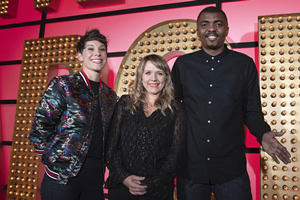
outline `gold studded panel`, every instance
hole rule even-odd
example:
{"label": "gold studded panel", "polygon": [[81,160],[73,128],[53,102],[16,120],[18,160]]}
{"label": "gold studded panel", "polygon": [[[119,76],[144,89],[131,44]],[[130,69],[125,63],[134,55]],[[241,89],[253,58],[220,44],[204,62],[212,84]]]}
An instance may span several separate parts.
{"label": "gold studded panel", "polygon": [[36,199],[39,158],[36,154],[32,145],[28,139],[28,137],[35,112],[50,78],[54,76],[51,72],[58,67],[63,66],[69,69],[70,74],[76,73],[80,70],[81,66],[80,62],[76,58],[76,43],[81,37],[77,35],[72,35],[70,36],[66,36],[51,38],[28,40],[24,42],[24,46],[20,77],[19,87],[16,108],[16,112],[13,136],[8,183],[7,190],[7,199],[24,200]]}
{"label": "gold studded panel", "polygon": [[34,4],[34,8],[40,11],[47,10],[47,9],[50,10],[56,10],[58,6],[59,2],[59,0],[53,0],[55,1],[51,0],[53,1],[49,0],[33,0]]}
{"label": "gold studded panel", "polygon": [[259,37],[260,81],[262,106],[263,112],[265,116],[265,120],[270,124],[273,131],[281,131],[285,133],[283,137],[280,138],[280,142],[288,149],[292,156],[292,161],[289,165],[277,164],[261,149],[261,199],[281,199],[298,200],[300,197],[300,169],[299,171],[300,163],[300,120],[299,116],[300,108],[300,99],[299,101],[300,90],[300,13],[297,14],[276,15],[268,16],[262,16],[258,18]]}
{"label": "gold studded panel", "polygon": [[34,6],[35,8],[48,7],[50,4],[51,0],[34,0]]}
{"label": "gold studded panel", "polygon": [[[156,54],[162,56],[167,60],[175,56],[177,56],[192,52],[201,49],[201,44],[197,37],[196,29],[196,20],[188,19],[179,19],[177,20],[171,20],[162,22],[151,27],[142,33],[133,43],[130,47],[122,61],[116,79],[114,86],[114,90],[117,92],[118,96],[121,96],[128,93],[128,87],[129,83],[135,79],[136,71],[140,61],[144,56],[151,54]],[[229,44],[226,45],[230,48]]]}
{"label": "gold studded panel", "polygon": [[1,1],[0,4],[0,15],[3,15],[8,13],[9,4],[10,4],[9,0],[5,0],[7,1]]}
{"label": "gold studded panel", "polygon": [[15,17],[17,13],[18,3],[19,0],[1,0],[0,3],[0,17],[3,18],[10,18]]}

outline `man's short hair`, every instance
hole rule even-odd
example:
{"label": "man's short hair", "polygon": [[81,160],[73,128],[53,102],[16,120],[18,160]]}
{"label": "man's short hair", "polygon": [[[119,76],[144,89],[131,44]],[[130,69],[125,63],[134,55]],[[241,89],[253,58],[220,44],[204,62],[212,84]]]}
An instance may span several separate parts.
{"label": "man's short hair", "polygon": [[228,21],[227,18],[227,17],[224,11],[219,8],[213,6],[207,7],[202,10],[199,14],[197,18],[197,24],[202,13],[220,13],[225,17],[226,21]]}

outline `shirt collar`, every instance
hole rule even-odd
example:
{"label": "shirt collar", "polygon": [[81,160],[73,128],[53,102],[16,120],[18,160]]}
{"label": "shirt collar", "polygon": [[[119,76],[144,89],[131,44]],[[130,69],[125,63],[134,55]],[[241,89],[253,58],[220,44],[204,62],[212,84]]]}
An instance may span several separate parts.
{"label": "shirt collar", "polygon": [[[91,89],[90,81],[89,80],[87,76],[83,70],[82,69],[79,73],[83,79],[86,85]],[[102,82],[100,78],[100,83],[99,88],[101,88]]]}
{"label": "shirt collar", "polygon": [[212,56],[208,54],[203,50],[200,50],[201,55],[205,60],[209,60],[213,58],[217,60],[221,60],[231,51],[226,47],[228,46],[224,44],[224,48],[225,47],[223,51],[224,52],[222,52],[219,54],[215,56]]}

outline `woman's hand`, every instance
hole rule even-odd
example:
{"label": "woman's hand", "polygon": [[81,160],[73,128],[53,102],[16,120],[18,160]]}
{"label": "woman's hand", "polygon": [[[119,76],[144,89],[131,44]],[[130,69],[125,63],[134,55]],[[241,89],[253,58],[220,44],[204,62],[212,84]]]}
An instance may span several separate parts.
{"label": "woman's hand", "polygon": [[146,177],[134,176],[136,175],[131,175],[127,177],[123,182],[124,185],[129,188],[129,192],[134,195],[143,195],[147,193],[146,189],[147,187],[146,185],[142,185],[141,182]]}

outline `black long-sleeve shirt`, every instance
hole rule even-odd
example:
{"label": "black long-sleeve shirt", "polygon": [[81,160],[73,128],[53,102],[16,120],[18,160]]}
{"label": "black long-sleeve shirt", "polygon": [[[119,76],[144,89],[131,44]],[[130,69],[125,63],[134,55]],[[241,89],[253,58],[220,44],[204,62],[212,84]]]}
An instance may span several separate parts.
{"label": "black long-sleeve shirt", "polygon": [[246,172],[245,139],[244,124],[248,127],[251,133],[257,137],[258,142],[261,142],[263,134],[271,129],[265,121],[262,114],[257,72],[255,64],[251,58],[241,53],[226,49],[217,56],[211,56],[202,50],[179,57],[175,63],[172,72],[172,79],[175,89],[175,97],[179,100],[183,100],[187,115],[187,164],[181,174],[198,183],[213,184],[225,182],[234,178]]}
{"label": "black long-sleeve shirt", "polygon": [[[89,149],[88,153],[87,154],[88,157],[92,157],[101,159],[103,154],[103,146],[102,142],[103,138],[103,128],[101,123],[101,110],[99,98],[96,97],[97,101],[96,116],[93,126],[94,126],[94,132]],[[100,83],[101,82],[95,82],[91,80],[89,80],[91,87],[91,88],[94,93],[94,94],[98,94]]]}
{"label": "black long-sleeve shirt", "polygon": [[178,162],[182,154],[183,148],[184,150],[186,129],[185,113],[181,104],[175,101],[171,104],[173,113],[168,109],[165,116],[158,110],[154,111],[149,117],[145,116],[142,106],[138,108],[136,114],[132,114],[125,108],[130,97],[123,94],[117,105],[113,119],[112,126],[108,140],[107,149],[107,166],[109,169],[109,176],[107,182],[107,188],[115,187],[118,184],[122,183],[128,176],[135,175],[145,177],[142,183],[147,185],[147,195],[163,200],[168,193],[167,191],[173,191],[174,187],[174,180],[178,166]]}

